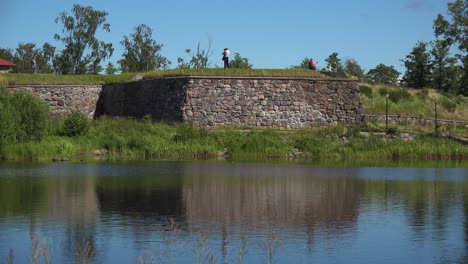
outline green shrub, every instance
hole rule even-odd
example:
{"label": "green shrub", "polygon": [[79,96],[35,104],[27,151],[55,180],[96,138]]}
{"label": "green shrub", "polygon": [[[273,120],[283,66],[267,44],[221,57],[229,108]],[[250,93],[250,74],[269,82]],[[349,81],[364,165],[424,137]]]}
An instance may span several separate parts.
{"label": "green shrub", "polygon": [[49,119],[49,105],[44,101],[38,97],[28,93],[15,91],[11,92],[0,86],[0,147],[9,144],[34,140],[41,140],[46,133]]}
{"label": "green shrub", "polygon": [[369,98],[372,98],[373,92],[371,87],[364,85],[363,85],[359,86],[359,88],[360,92]]}
{"label": "green shrub", "polygon": [[447,110],[447,111],[452,113],[455,112],[457,104],[454,102],[446,98],[442,98],[441,100],[441,104],[443,108]]}
{"label": "green shrub", "polygon": [[386,129],[386,134],[388,135],[392,135],[394,136],[399,135],[399,131],[397,127],[393,126],[391,126]]}
{"label": "green shrub", "polygon": [[392,102],[397,103],[401,100],[406,100],[410,101],[412,100],[412,96],[411,95],[407,90],[403,89],[400,89],[396,90],[390,90],[389,93],[389,98]]}
{"label": "green shrub", "polygon": [[79,111],[72,111],[71,113],[67,115],[64,121],[63,125],[62,134],[66,136],[79,136],[86,135],[88,131],[89,125],[88,119],[87,118],[85,114]]}
{"label": "green shrub", "polygon": [[388,93],[389,95],[389,89],[385,88],[386,87],[382,87],[378,89],[378,94],[379,92],[380,96],[385,97]]}

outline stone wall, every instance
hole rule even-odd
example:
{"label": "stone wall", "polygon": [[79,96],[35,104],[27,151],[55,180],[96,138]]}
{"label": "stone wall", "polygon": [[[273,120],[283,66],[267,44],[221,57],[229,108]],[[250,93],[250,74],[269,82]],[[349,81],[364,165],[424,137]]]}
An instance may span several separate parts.
{"label": "stone wall", "polygon": [[103,115],[135,117],[140,118],[149,114],[155,121],[177,122],[188,121],[198,126],[242,125],[266,127],[297,128],[308,127],[317,123],[363,124],[364,120],[363,108],[357,82],[351,80],[310,78],[306,79],[276,78],[200,77],[172,77],[170,78],[159,78],[118,84],[96,85],[26,85],[9,86],[10,90],[24,90],[37,95],[50,103],[53,115],[64,115],[76,109],[86,113],[92,119]]}
{"label": "stone wall", "polygon": [[268,127],[295,128],[308,127],[316,123],[332,123],[361,124],[364,120],[362,104],[358,86],[355,81],[345,80],[305,79],[271,78],[193,78],[187,83],[185,104],[183,110],[183,119],[193,121],[194,124],[202,126],[241,125]]}
{"label": "stone wall", "polygon": [[62,116],[67,114],[74,110],[78,110],[86,114],[89,118],[93,118],[96,110],[96,104],[99,98],[102,89],[102,85],[11,85],[7,88],[10,90],[25,91],[36,95],[40,97],[50,104],[52,116]]}
{"label": "stone wall", "polygon": [[121,116],[141,118],[149,114],[155,121],[180,122],[184,121],[182,112],[188,81],[186,78],[160,78],[162,79],[142,80],[143,81],[104,85],[102,92],[96,107],[96,118],[103,115],[114,116]]}

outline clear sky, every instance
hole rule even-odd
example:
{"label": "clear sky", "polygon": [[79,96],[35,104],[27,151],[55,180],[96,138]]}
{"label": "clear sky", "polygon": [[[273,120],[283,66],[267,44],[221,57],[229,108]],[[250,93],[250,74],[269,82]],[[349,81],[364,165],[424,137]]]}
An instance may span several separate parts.
{"label": "clear sky", "polygon": [[447,14],[447,0],[235,0],[93,0],[0,0],[0,48],[15,48],[19,42],[32,42],[41,46],[46,41],[61,49],[61,44],[53,39],[54,34],[61,32],[62,26],[53,22],[61,11],[70,12],[73,4],[90,5],[99,10],[103,10],[109,13],[107,21],[111,26],[111,33],[99,32],[98,39],[113,43],[115,50],[110,61],[115,62],[120,59],[123,50],[120,42],[124,36],[132,33],[135,26],[139,24],[146,24],[154,30],[153,37],[158,43],[163,44],[162,54],[173,62],[172,67],[176,66],[178,57],[183,57],[186,48],[194,49],[199,41],[205,48],[210,37],[215,51],[210,61],[222,67],[221,54],[223,48],[228,47],[233,55],[237,51],[244,57],[248,57],[254,68],[283,68],[299,64],[304,57],[314,58],[319,61],[319,67],[325,67],[324,59],[333,52],[338,52],[341,59],[355,58],[361,66],[368,70],[380,63],[393,66],[401,72],[405,72],[401,61],[411,50],[418,40],[425,41],[435,40],[432,25],[438,13]]}

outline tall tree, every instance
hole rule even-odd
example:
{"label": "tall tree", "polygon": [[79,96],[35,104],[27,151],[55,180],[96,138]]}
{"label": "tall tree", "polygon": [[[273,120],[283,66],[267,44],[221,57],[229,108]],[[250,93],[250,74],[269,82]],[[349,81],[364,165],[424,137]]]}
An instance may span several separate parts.
{"label": "tall tree", "polygon": [[38,55],[39,51],[36,48],[36,44],[32,43],[22,43],[20,42],[15,50],[15,57],[14,62],[16,65],[15,72],[24,73],[31,73],[31,61],[33,57]]}
{"label": "tall tree", "polygon": [[249,63],[249,59],[245,57],[242,57],[239,53],[235,53],[234,58],[235,59],[230,60],[229,63],[230,68],[237,69],[252,69],[253,65]]}
{"label": "tall tree", "polygon": [[433,84],[436,89],[442,90],[448,92],[456,92],[458,88],[459,81],[461,73],[460,66],[456,65],[457,59],[454,57],[450,57],[449,52],[450,48],[446,41],[442,40],[437,40],[432,43],[432,49],[430,52],[432,56],[432,66],[433,64],[432,76]]}
{"label": "tall tree", "polygon": [[326,64],[331,64],[332,71],[340,71],[340,72],[344,71],[343,67],[341,63],[341,59],[338,58],[339,53],[335,52],[331,54],[330,54],[328,58],[327,58],[324,60],[328,63]]}
{"label": "tall tree", "polygon": [[12,49],[8,48],[0,48],[0,58],[4,59],[8,61],[13,62],[14,58],[14,54]]}
{"label": "tall tree", "polygon": [[379,83],[382,84],[393,85],[397,85],[398,81],[398,78],[400,74],[393,66],[387,66],[383,64],[379,64],[373,69],[369,70],[367,74],[366,73],[366,77],[371,83],[375,84]]}
{"label": "tall tree", "polygon": [[464,0],[455,0],[455,1],[448,3],[448,11],[449,19],[447,20],[442,14],[438,14],[433,26],[436,37],[442,36],[446,40],[448,45],[458,45],[459,54],[457,54],[458,58],[461,60],[463,76],[462,76],[459,87],[458,92],[468,96],[468,1]]}
{"label": "tall tree", "polygon": [[107,12],[95,10],[90,6],[83,6],[75,4],[72,9],[72,16],[64,11],[55,19],[56,23],[61,22],[64,27],[62,31],[62,36],[56,34],[54,38],[62,42],[66,46],[54,61],[56,68],[61,74],[87,74],[85,73],[97,74],[101,70],[100,63],[111,56],[113,52],[112,44],[99,41],[95,36],[98,29],[101,28],[106,32],[110,32],[110,24],[106,23]]}
{"label": "tall tree", "polygon": [[162,44],[158,44],[152,37],[153,30],[145,24],[141,24],[136,27],[130,37],[124,36],[124,39],[120,42],[124,47],[123,58],[117,62],[120,64],[122,72],[141,72],[159,69],[166,69],[171,62],[160,54],[160,51],[163,46]]}
{"label": "tall tree", "polygon": [[406,59],[402,60],[406,68],[406,71],[403,80],[409,87],[418,89],[426,87],[430,84],[431,80],[431,70],[432,66],[430,58],[430,55],[427,51],[427,43],[423,42],[418,42],[413,48],[410,54],[406,55]]}
{"label": "tall tree", "polygon": [[349,58],[350,59],[346,59],[344,63],[344,70],[345,72],[354,76],[358,78],[359,82],[360,81],[364,79],[364,71],[355,59]]}

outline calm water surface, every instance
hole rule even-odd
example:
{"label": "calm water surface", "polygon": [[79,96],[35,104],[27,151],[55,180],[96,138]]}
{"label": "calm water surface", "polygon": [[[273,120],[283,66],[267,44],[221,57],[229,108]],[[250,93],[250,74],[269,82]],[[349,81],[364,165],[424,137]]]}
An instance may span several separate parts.
{"label": "calm water surface", "polygon": [[216,263],[235,263],[241,255],[244,263],[268,263],[271,255],[275,263],[468,263],[468,169],[462,165],[457,168],[432,168],[340,167],[288,164],[269,164],[214,162],[179,162],[146,161],[113,163],[0,163],[0,264],[13,249],[14,263],[28,263],[31,255],[31,233],[41,241],[46,240],[53,263],[74,263],[81,260],[90,263],[137,263],[138,257],[147,258],[147,263],[201,263],[213,257]]}

